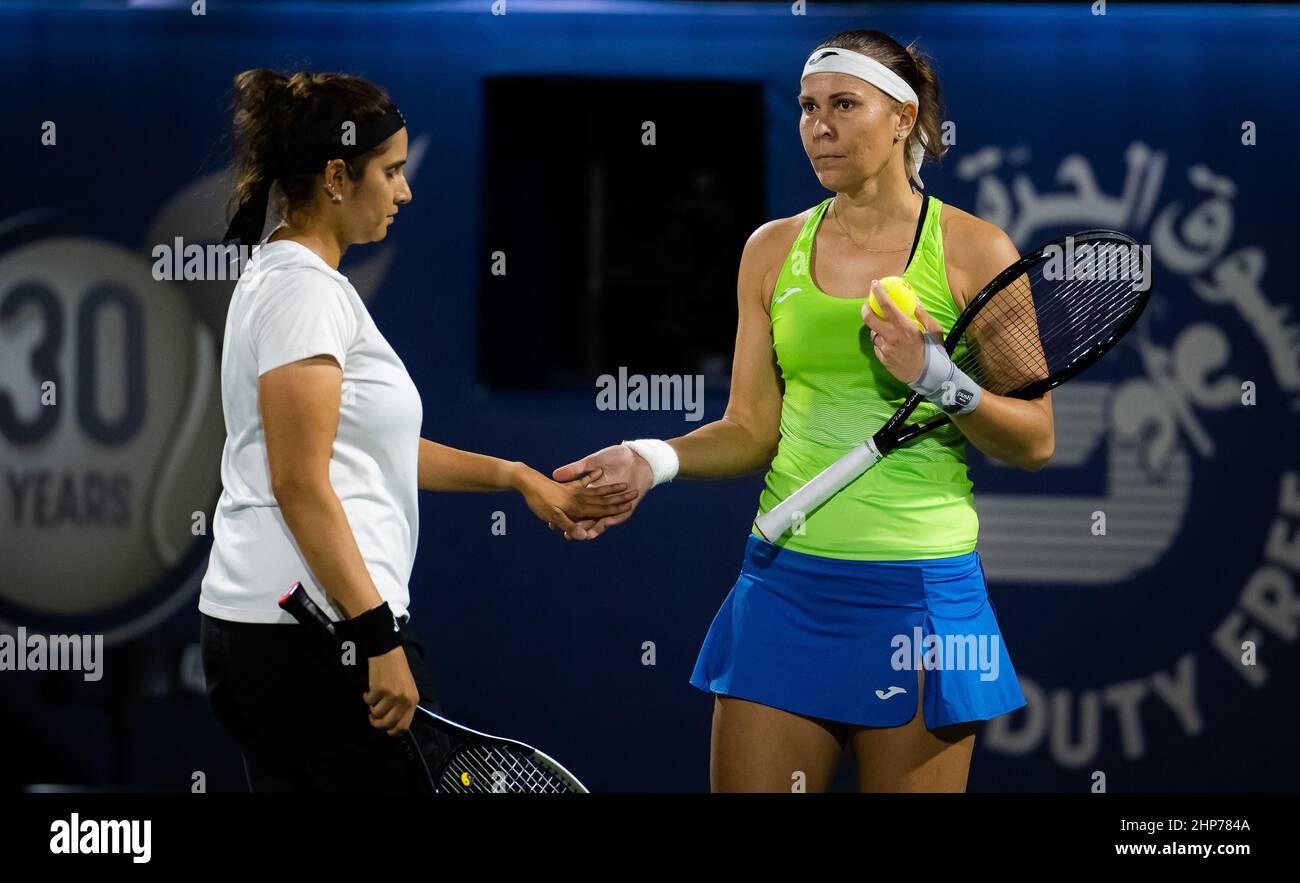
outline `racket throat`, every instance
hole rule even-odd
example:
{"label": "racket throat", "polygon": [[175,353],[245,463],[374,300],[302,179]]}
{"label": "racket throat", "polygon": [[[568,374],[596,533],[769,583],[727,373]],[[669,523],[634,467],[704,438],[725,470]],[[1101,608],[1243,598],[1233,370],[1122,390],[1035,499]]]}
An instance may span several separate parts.
{"label": "racket throat", "polygon": [[878,462],[897,445],[890,445],[885,441],[877,437],[873,437],[865,442],[864,446],[870,454],[872,458],[867,466],[868,470]]}

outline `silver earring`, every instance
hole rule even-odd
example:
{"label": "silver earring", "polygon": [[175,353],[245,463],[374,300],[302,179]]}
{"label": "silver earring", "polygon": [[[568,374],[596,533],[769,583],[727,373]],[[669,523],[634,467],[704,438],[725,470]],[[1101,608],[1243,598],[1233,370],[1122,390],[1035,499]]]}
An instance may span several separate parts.
{"label": "silver earring", "polygon": [[342,201],[342,197],[340,194],[330,191],[333,202],[337,203]]}

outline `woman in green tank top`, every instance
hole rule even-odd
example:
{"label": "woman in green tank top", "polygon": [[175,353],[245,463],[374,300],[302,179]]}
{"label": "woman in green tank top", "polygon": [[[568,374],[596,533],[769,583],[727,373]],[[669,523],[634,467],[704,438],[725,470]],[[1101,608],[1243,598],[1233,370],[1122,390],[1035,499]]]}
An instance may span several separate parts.
{"label": "woman in green tank top", "polygon": [[[781,441],[759,501],[760,514],[775,506],[861,441],[872,437],[913,391],[890,373],[859,331],[868,332],[861,315],[867,296],[828,295],[813,278],[812,252],[817,232],[836,199],[826,199],[810,213],[780,268],[769,308],[771,331],[784,385],[780,424]],[[975,549],[978,524],[966,470],[965,439],[956,425],[950,424],[898,450],[807,517],[802,527],[780,541],[781,546],[814,555],[855,560],[908,560],[965,554]],[[920,199],[916,239],[902,276],[917,293],[921,308],[947,330],[960,313],[947,286],[940,218],[943,204],[933,196]],[[904,264],[905,250],[889,256],[866,253],[864,262],[880,276]],[[912,418],[915,422],[940,411],[937,406],[923,401]]]}
{"label": "woman in green tank top", "polygon": [[[859,788],[865,790],[964,790],[977,723],[1025,705],[985,588],[976,546],[978,523],[965,457],[967,443],[1011,465],[1036,471],[1050,459],[1054,445],[1050,397],[1023,402],[982,391],[973,409],[886,458],[807,517],[797,530],[773,544],[751,532],[741,575],[711,626],[690,683],[715,695],[711,772],[713,790],[825,790],[847,744],[857,755]],[[929,331],[947,331],[968,299],[1018,256],[1006,233],[919,190],[922,156],[942,156],[940,87],[924,56],[878,31],[849,31],[823,42],[807,59],[799,93],[801,140],[820,183],[835,196],[794,217],[768,222],[752,234],[742,255],[738,284],[739,317],[730,398],[724,418],[672,440],[641,439],[605,448],[554,472],[560,482],[602,467],[605,481],[625,481],[642,492],[676,476],[717,480],[767,470],[757,510],[765,512],[882,426],[909,394],[924,365],[922,334],[909,318],[890,308],[885,319],[864,316],[873,281],[896,274],[909,282],[920,298],[916,315]],[[940,665],[899,666],[898,640],[913,634],[940,639],[967,636],[994,647],[981,673]],[[580,522],[565,534],[567,539],[590,540],[632,515]],[[914,420],[938,410],[924,402]]]}

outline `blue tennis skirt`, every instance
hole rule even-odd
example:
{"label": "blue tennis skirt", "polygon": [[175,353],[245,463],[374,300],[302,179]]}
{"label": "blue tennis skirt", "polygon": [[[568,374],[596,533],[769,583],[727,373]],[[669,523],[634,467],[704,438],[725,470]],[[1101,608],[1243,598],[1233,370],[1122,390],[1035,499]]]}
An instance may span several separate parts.
{"label": "blue tennis skirt", "polygon": [[689,682],[701,690],[740,698],[802,715],[864,726],[895,727],[911,721],[918,708],[919,668],[925,666],[923,720],[928,728],[995,717],[1027,705],[988,597],[979,553],[912,561],[862,561],[826,558],[782,548],[750,534],[738,580],[714,617]]}

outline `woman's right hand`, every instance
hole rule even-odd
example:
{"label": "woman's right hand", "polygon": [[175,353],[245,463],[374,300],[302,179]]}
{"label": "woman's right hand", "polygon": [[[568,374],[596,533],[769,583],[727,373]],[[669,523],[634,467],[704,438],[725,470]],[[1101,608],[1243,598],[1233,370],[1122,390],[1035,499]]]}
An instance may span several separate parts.
{"label": "woman's right hand", "polygon": [[601,481],[602,475],[599,469],[584,478],[561,483],[548,478],[535,470],[520,463],[514,483],[532,512],[553,529],[571,530],[574,525],[573,518],[597,518],[627,513],[634,506],[637,492],[628,488],[626,483]]}
{"label": "woman's right hand", "polygon": [[565,531],[566,539],[586,540],[593,539],[609,527],[620,524],[629,519],[654,482],[653,470],[646,460],[626,445],[620,444],[607,447],[582,459],[558,468],[552,474],[555,481],[568,482],[586,473],[602,470],[601,478],[591,486],[598,487],[613,483],[624,483],[637,494],[627,512],[597,519],[583,519]]}
{"label": "woman's right hand", "polygon": [[370,707],[370,721],[372,726],[385,730],[389,736],[397,736],[409,730],[419,698],[418,691],[402,646],[398,646],[383,655],[368,658],[369,689],[362,697]]}

